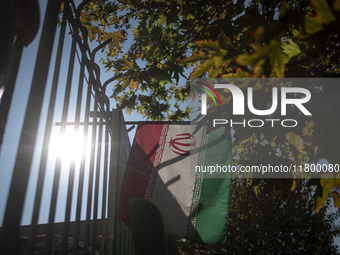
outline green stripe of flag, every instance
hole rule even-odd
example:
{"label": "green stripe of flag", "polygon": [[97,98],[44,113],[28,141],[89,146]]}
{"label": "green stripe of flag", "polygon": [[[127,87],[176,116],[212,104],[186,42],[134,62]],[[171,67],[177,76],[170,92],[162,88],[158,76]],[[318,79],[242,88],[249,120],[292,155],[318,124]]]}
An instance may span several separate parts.
{"label": "green stripe of flag", "polygon": [[[204,173],[203,178],[197,218],[196,219],[196,232],[200,240],[201,241],[207,243],[224,243],[226,235],[229,196],[230,190],[231,178],[229,174],[223,178],[207,178],[208,173]],[[230,131],[226,131],[224,127],[212,130],[208,135],[207,147],[205,153],[205,166],[216,166],[216,164],[223,166],[227,166],[232,164],[232,148]]]}

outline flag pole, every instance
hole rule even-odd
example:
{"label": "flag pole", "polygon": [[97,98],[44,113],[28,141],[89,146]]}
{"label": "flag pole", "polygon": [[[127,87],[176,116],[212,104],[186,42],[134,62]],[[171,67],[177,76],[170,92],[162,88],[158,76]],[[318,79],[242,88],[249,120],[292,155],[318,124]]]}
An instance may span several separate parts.
{"label": "flag pole", "polygon": [[[196,122],[184,121],[126,121],[122,122],[121,120],[121,123],[125,123],[123,124],[128,125],[149,124],[159,124],[182,125],[189,125],[194,123]],[[56,122],[53,124],[54,126],[73,125],[82,125],[80,126],[87,125],[105,125],[108,123],[104,121],[101,122],[76,122]]]}
{"label": "flag pole", "polygon": [[189,125],[195,122],[185,121],[124,121],[124,124],[127,125],[131,125],[148,124],[158,124],[165,125],[163,124],[182,125]]}
{"label": "flag pole", "polygon": [[118,109],[113,109],[112,113],[111,130],[111,149],[110,160],[109,181],[108,204],[107,227],[107,236],[106,234],[107,242],[106,240],[107,246],[108,244],[106,254],[109,255],[114,255],[114,249],[115,229],[117,206],[117,191],[119,160],[120,143],[122,115],[121,113],[121,109],[117,108]]}

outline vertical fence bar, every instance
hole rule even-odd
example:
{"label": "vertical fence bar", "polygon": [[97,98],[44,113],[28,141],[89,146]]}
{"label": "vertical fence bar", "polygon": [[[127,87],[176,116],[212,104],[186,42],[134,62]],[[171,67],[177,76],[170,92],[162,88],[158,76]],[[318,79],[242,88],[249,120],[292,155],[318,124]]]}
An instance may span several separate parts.
{"label": "vertical fence bar", "polygon": [[[74,239],[76,243],[80,243],[79,242],[80,220],[82,207],[82,198],[84,190],[84,182],[85,160],[87,152],[88,151],[85,151],[82,157],[80,168],[79,177],[79,183],[77,200],[76,219],[76,231],[75,229],[76,234],[75,239]],[[88,82],[85,110],[85,123],[83,133],[83,138],[86,145],[88,142],[89,124],[88,126],[89,121],[91,100],[91,86],[89,82]],[[84,249],[86,249],[85,245],[87,242],[87,236],[85,235],[83,240],[84,244]],[[78,246],[77,244],[74,250],[76,253],[78,250]],[[87,61],[85,59],[85,54],[82,54],[83,58],[84,58],[83,61]],[[87,203],[87,207],[89,206]]]}
{"label": "vertical fence bar", "polygon": [[[53,234],[54,223],[56,214],[56,205],[58,197],[59,192],[60,176],[62,160],[59,150],[58,152],[57,161],[54,174],[53,186],[51,200],[51,204],[50,208],[48,226],[47,235],[46,250],[46,254],[52,254]],[[69,109],[70,97],[74,67],[75,53],[76,43],[75,39],[72,39],[71,52],[69,60],[68,72],[67,77],[66,87],[64,96],[64,100],[62,114],[62,122],[66,122]],[[64,135],[66,129],[66,125],[62,125],[60,131],[60,135]]]}
{"label": "vertical fence bar", "polygon": [[[76,244],[74,247],[74,254],[78,253],[79,240],[80,222],[82,206],[82,200],[84,185],[85,160],[85,158],[86,150],[82,153],[79,173],[78,190],[76,206],[76,210],[75,229],[74,243]],[[87,94],[85,110],[85,123],[83,131],[83,140],[86,147],[87,142],[88,126],[87,122],[88,123],[90,108],[90,98],[91,94],[89,94],[90,89],[90,85],[88,85],[88,89]],[[84,76],[85,59],[85,56],[86,52],[85,47],[82,48],[82,52],[81,69]],[[83,76],[80,80],[80,81],[83,87],[84,78]]]}
{"label": "vertical fence bar", "polygon": [[[84,177],[85,159],[84,155],[87,151],[83,151],[81,155],[81,157],[78,180],[78,190],[76,202],[77,205],[76,210],[75,226],[74,237],[74,246],[73,248],[74,254],[78,254],[79,240],[79,233],[80,223],[81,211],[82,201],[83,187]],[[85,67],[84,56],[82,53],[81,62],[81,66],[79,80],[79,86],[83,91],[84,77],[84,71]],[[83,141],[86,141],[87,139],[85,132],[87,132],[87,127],[84,127],[83,132]],[[83,48],[82,51],[86,52]],[[82,143],[85,145],[86,147],[86,143]]]}
{"label": "vertical fence bar", "polygon": [[60,0],[49,0],[47,5],[45,17],[41,35],[37,57],[37,61],[35,67],[26,111],[16,159],[9,193],[4,218],[0,249],[5,254],[15,254],[19,252],[13,252],[13,247],[18,248],[18,241],[19,227],[22,215],[28,181],[30,173],[30,168],[33,155],[33,150],[35,143],[43,100],[51,57],[54,41],[60,4]]}
{"label": "vertical fence bar", "polygon": [[[76,208],[75,229],[73,253],[78,255],[80,237],[79,232],[80,232],[81,214],[83,203],[84,184],[85,170],[85,164],[87,151],[85,151],[82,153],[80,166],[79,171],[78,192],[76,202]],[[88,45],[87,46],[88,34],[86,28],[82,26],[79,20],[80,12],[83,6],[89,2],[85,1],[80,4],[75,12],[76,16],[74,20],[70,21],[73,26],[77,26],[76,23],[77,23],[81,31],[83,39],[83,43],[77,35],[75,37],[81,50],[81,71],[79,81],[83,87],[85,76],[85,65],[87,68],[89,74],[90,72],[88,65],[88,60],[86,56]],[[83,139],[85,146],[88,144],[89,122],[90,115],[91,99],[91,84],[87,81],[87,96],[86,96],[84,120],[85,123],[83,131]],[[85,252],[86,254],[86,248],[88,253],[87,238],[85,234],[84,245]],[[90,204],[86,206],[91,206]]]}
{"label": "vertical fence bar", "polygon": [[47,155],[53,123],[53,117],[55,106],[56,97],[58,86],[60,71],[62,55],[64,43],[66,23],[66,14],[65,12],[62,19],[62,23],[59,36],[58,45],[53,76],[52,85],[49,103],[48,113],[47,117],[45,130],[44,134],[45,134],[43,142],[43,149],[41,155],[41,159],[39,163],[39,170],[34,203],[31,225],[32,226],[30,238],[31,238],[31,251],[33,250],[36,242],[37,228],[41,202],[42,196],[43,186],[45,179],[46,170],[47,164]]}
{"label": "vertical fence bar", "polygon": [[[100,176],[101,158],[102,135],[102,133],[103,125],[101,124],[99,127],[98,133],[97,154],[96,170],[95,189],[94,200],[93,213],[93,217],[92,244],[93,249],[92,249],[91,253],[94,255],[96,254],[95,246],[97,238],[97,225],[98,211],[99,203],[98,199],[99,195],[99,180]],[[103,122],[102,114],[99,114],[99,123]],[[96,92],[96,97],[100,96],[98,91],[96,91]]]}
{"label": "vertical fence bar", "polygon": [[2,142],[6,124],[10,107],[15,86],[17,76],[20,62],[23,49],[23,45],[19,39],[18,38],[15,42],[13,51],[13,55],[11,58],[9,65],[10,72],[10,76],[5,80],[5,84],[4,87],[0,87],[2,89],[4,89],[3,95],[1,95],[2,92],[0,91],[0,149],[2,146]]}
{"label": "vertical fence bar", "polygon": [[[66,254],[67,250],[68,241],[70,225],[70,219],[72,202],[73,192],[73,188],[75,183],[74,179],[75,165],[75,160],[73,160],[71,164],[69,175],[69,181],[67,197],[67,204],[65,212],[65,221],[61,254]],[[84,76],[85,64],[84,58],[86,53],[86,48],[84,44],[80,46],[82,54],[81,58],[79,78],[77,93],[76,112],[75,117],[75,121],[74,134],[78,134],[79,130],[80,113],[82,105],[83,85]],[[73,35],[73,41],[81,41],[78,33],[74,32]],[[80,24],[77,24],[77,19],[74,23],[74,31],[77,31]],[[83,34],[84,41],[87,40],[87,34]],[[77,246],[76,251],[78,250],[78,237],[77,242],[73,245]],[[78,185],[80,185],[80,178],[82,182],[84,177],[79,178]],[[84,157],[81,157],[81,161],[85,160]],[[84,171],[81,168],[80,171]],[[80,216],[79,219],[80,221]]]}
{"label": "vertical fence bar", "polygon": [[106,232],[106,226],[107,220],[106,222],[107,202],[106,204],[107,196],[107,185],[108,167],[109,147],[109,136],[108,131],[109,131],[108,127],[109,123],[107,123],[105,127],[105,144],[104,151],[105,149],[104,156],[104,167],[103,186],[102,209],[102,236],[100,246],[100,255],[104,255],[105,248]]}
{"label": "vertical fence bar", "polygon": [[108,205],[107,228],[107,254],[112,255],[114,252],[114,240],[115,236],[114,235],[116,226],[115,222],[116,218],[116,214],[117,184],[118,178],[119,156],[120,136],[121,118],[121,114],[120,109],[114,109],[112,113],[111,134],[111,152],[110,159],[109,182]]}
{"label": "vertical fence bar", "polygon": [[[96,108],[97,104],[97,100],[95,96],[94,105],[93,123],[92,130],[91,148],[90,161],[89,175],[88,186],[87,206],[86,219],[86,231],[85,229],[87,241],[85,244],[85,254],[89,254],[89,242],[91,239],[91,235],[90,231],[91,227],[91,211],[93,196],[92,198],[93,192],[93,186],[94,182],[93,178],[94,174],[95,156],[95,149],[97,133],[97,112]],[[91,94],[91,89],[93,85],[94,87],[95,80],[93,76],[93,69],[90,62],[89,74],[90,78],[89,80],[90,92]],[[91,249],[93,249],[93,245],[92,243]]]}
{"label": "vertical fence bar", "polygon": [[[111,39],[105,41],[101,44],[95,48],[91,54],[91,64],[93,68],[92,70],[96,74],[96,78],[94,81],[93,88],[95,92],[94,118],[97,121],[98,116],[100,125],[98,131],[98,141],[96,145],[97,149],[96,166],[96,174],[94,190],[95,189],[93,208],[92,232],[92,247],[91,254],[95,255],[96,251],[94,247],[96,243],[97,237],[97,224],[99,201],[98,202],[99,190],[99,183],[101,163],[102,134],[103,128],[102,124],[104,119],[103,117],[105,112],[104,111],[104,104],[102,95],[100,79],[100,70],[99,66],[95,64],[95,55],[99,50],[110,42],[111,42]],[[97,111],[97,106],[99,111]]]}
{"label": "vertical fence bar", "polygon": [[[13,44],[16,31],[17,21],[19,17],[19,11],[20,5],[19,1],[0,1],[0,25],[2,34],[7,36],[2,36],[0,40],[0,109],[0,149],[1,147],[4,133],[8,115],[9,109],[11,103],[14,87],[23,47],[22,43],[17,39],[13,48]],[[17,68],[15,68],[11,63],[17,63]],[[16,49],[20,45],[20,54]],[[19,55],[19,58],[14,55]],[[10,77],[7,77],[9,73]]]}

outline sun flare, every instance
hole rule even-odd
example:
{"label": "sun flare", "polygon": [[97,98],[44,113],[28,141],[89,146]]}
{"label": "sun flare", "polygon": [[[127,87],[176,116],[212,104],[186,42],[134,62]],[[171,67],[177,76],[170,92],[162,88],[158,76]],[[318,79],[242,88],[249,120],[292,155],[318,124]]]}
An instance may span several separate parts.
{"label": "sun flare", "polygon": [[82,132],[75,132],[73,128],[68,127],[63,134],[58,131],[54,132],[51,137],[49,149],[51,153],[55,155],[59,155],[60,159],[63,161],[70,162],[74,160],[79,160],[83,153],[86,146],[83,140],[83,136]]}

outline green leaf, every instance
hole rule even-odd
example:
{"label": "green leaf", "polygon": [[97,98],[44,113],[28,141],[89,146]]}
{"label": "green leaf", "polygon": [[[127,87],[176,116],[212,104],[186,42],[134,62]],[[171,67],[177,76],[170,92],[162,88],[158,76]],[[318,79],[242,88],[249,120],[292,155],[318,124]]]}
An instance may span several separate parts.
{"label": "green leaf", "polygon": [[333,8],[338,11],[340,12],[340,0],[337,0],[333,1]]}
{"label": "green leaf", "polygon": [[221,47],[220,46],[218,42],[217,41],[207,40],[203,40],[199,41],[196,41],[195,43],[199,48],[203,48],[215,51],[219,51]]}
{"label": "green leaf", "polygon": [[198,61],[207,59],[207,57],[205,53],[197,51],[198,52],[193,53],[192,56],[189,57],[178,61],[178,62],[183,63],[193,63]]}
{"label": "green leaf", "polygon": [[186,18],[188,20],[195,19],[194,15],[193,15],[190,13],[189,13]]}
{"label": "green leaf", "polygon": [[300,31],[296,29],[292,29],[292,33],[294,37],[296,37],[300,35],[302,33]]}
{"label": "green leaf", "polygon": [[254,45],[255,51],[255,53],[249,55],[247,54],[240,55],[236,58],[236,62],[241,65],[246,66],[250,65],[252,66],[256,64],[256,62],[257,62],[263,58],[267,57],[271,49],[271,46],[266,46]]}
{"label": "green leaf", "polygon": [[330,9],[327,1],[313,0],[311,0],[312,4],[316,7],[316,11],[317,13],[316,18],[320,20],[323,23],[327,24],[334,20],[334,17]]}
{"label": "green leaf", "polygon": [[275,77],[281,78],[284,77],[285,65],[285,55],[282,53],[279,42],[275,40],[272,40],[271,45],[272,48],[269,54],[270,63],[272,68],[272,75]]}
{"label": "green leaf", "polygon": [[317,198],[317,200],[315,212],[318,213],[323,206],[327,199],[332,189],[336,184],[335,179],[334,179],[332,174],[325,174],[321,176],[323,178],[319,180],[322,188],[322,196]]}
{"label": "green leaf", "polygon": [[263,46],[258,44],[254,45],[255,51],[254,53],[249,55],[247,54],[240,55],[236,58],[236,62],[241,65],[246,66],[252,66],[258,69],[261,68],[257,65],[260,61],[267,60],[269,57],[269,62],[271,66],[272,70],[271,70],[274,77],[284,77],[285,61],[285,57],[280,48],[280,43],[276,40],[272,40],[270,44]]}
{"label": "green leaf", "polygon": [[340,200],[338,192],[334,192],[333,191],[332,196],[334,203],[334,205],[340,209]]}
{"label": "green leaf", "polygon": [[303,150],[303,143],[301,137],[293,132],[289,132],[288,134],[287,132],[286,138],[287,136],[287,140],[290,145],[295,147],[299,152]]}
{"label": "green leaf", "polygon": [[190,78],[196,78],[200,77],[204,74],[210,70],[214,63],[213,59],[209,59],[207,60],[195,68],[193,72],[190,74]]}
{"label": "green leaf", "polygon": [[165,21],[166,21],[167,17],[163,14],[162,13],[159,17],[159,19],[157,23],[158,26],[162,26]]}
{"label": "green leaf", "polygon": [[134,64],[132,61],[128,61],[127,59],[124,59],[124,63],[125,62],[127,67],[129,68],[127,69],[133,70]]}
{"label": "green leaf", "polygon": [[231,46],[231,42],[229,38],[224,34],[222,34],[222,35],[219,39],[219,45],[224,49],[229,49]]}
{"label": "green leaf", "polygon": [[[322,196],[321,196],[317,198],[316,213],[318,213],[323,206],[332,191],[333,187],[340,187],[340,174],[339,172],[336,176],[333,174],[323,174],[321,175],[320,184],[322,188]],[[336,196],[334,192],[333,191],[332,196],[334,200],[334,203],[338,208],[340,204],[338,193]]]}
{"label": "green leaf", "polygon": [[328,1],[312,0],[312,4],[315,8],[316,15],[314,15],[306,14],[305,19],[305,23],[306,29],[308,34],[314,34],[322,30],[324,24],[328,24],[332,22],[335,19],[331,11],[327,2]]}
{"label": "green leaf", "polygon": [[299,47],[295,42],[290,39],[286,42],[284,42],[281,44],[282,50],[288,56],[285,60],[285,63],[287,63],[291,58],[296,56],[300,54],[301,52],[300,48]]}

